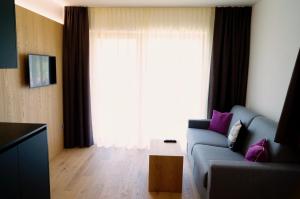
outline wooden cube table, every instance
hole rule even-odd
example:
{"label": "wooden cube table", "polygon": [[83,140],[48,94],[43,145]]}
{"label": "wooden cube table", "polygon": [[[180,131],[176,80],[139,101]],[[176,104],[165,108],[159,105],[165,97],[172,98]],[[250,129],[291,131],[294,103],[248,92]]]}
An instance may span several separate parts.
{"label": "wooden cube table", "polygon": [[182,192],[182,186],[183,164],[183,154],[180,147],[179,143],[164,143],[163,140],[151,140],[150,146],[149,161],[149,167],[148,190],[151,192]]}

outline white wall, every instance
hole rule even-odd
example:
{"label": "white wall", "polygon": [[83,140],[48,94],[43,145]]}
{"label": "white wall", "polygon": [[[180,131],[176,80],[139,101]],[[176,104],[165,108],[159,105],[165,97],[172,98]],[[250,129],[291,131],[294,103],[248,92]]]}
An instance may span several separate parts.
{"label": "white wall", "polygon": [[53,20],[59,23],[63,24],[64,16],[64,1],[62,0],[15,0],[15,4],[34,12],[48,18]]}
{"label": "white wall", "polygon": [[276,121],[278,121],[281,113],[286,94],[298,51],[300,47],[300,0],[260,0],[253,8],[251,34],[251,39],[250,60],[248,82],[247,101],[246,106],[251,109]]}

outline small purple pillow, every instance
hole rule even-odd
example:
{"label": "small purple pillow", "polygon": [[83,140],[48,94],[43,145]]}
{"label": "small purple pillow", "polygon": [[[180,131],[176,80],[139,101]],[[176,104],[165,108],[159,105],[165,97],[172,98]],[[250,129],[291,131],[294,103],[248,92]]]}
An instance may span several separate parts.
{"label": "small purple pillow", "polygon": [[245,157],[246,160],[256,162],[268,162],[269,160],[268,144],[267,139],[262,139],[262,140],[255,144],[251,145],[248,149],[246,154]]}
{"label": "small purple pillow", "polygon": [[208,129],[211,130],[218,132],[225,135],[227,134],[228,128],[230,124],[232,117],[233,114],[228,112],[222,113],[215,110],[213,110],[213,113],[212,118],[210,122],[209,127]]}

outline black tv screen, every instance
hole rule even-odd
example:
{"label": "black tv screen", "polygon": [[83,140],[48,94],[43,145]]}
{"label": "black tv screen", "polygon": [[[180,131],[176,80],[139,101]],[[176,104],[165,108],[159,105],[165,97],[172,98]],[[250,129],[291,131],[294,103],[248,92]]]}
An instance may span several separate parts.
{"label": "black tv screen", "polygon": [[40,55],[30,54],[28,57],[28,67],[29,85],[31,88],[45,86],[56,83],[56,62],[55,57],[46,55]]}

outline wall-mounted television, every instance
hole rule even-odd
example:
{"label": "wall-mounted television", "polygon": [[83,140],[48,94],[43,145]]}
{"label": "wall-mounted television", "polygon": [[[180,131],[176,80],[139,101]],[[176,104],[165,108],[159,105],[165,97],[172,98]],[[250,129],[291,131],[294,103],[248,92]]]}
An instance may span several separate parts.
{"label": "wall-mounted television", "polygon": [[28,57],[28,64],[27,77],[29,85],[32,88],[46,86],[53,84],[56,84],[56,57],[52,56],[45,55],[29,54]]}

